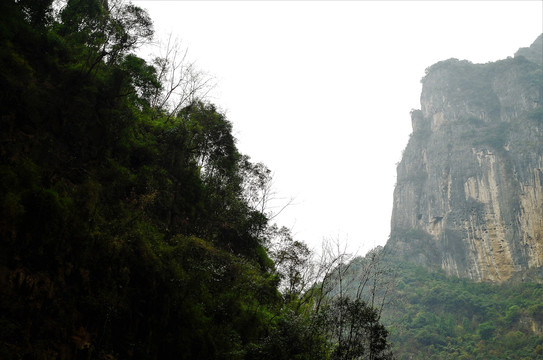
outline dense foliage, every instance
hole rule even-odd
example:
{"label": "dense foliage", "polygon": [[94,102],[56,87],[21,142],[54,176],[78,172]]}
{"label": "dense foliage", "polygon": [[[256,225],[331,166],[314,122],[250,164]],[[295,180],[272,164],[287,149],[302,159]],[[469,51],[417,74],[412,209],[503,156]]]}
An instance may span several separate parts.
{"label": "dense foliage", "polygon": [[485,283],[476,283],[463,279],[448,277],[439,272],[429,271],[414,264],[395,264],[396,282],[395,294],[389,298],[394,302],[383,309],[383,322],[389,326],[394,351],[398,359],[471,359],[492,360],[515,359],[524,360],[543,359],[543,285],[526,279],[499,284]]}
{"label": "dense foliage", "polygon": [[[269,170],[238,152],[230,123],[215,106],[193,96],[181,106],[168,107],[164,71],[169,59],[155,59],[151,64],[134,54],[138,46],[153,37],[152,23],[143,9],[115,0],[71,0],[63,2],[20,0],[0,3],[0,85],[1,89],[0,188],[0,358],[5,359],[169,359],[326,359],[383,358],[387,335],[375,311],[364,302],[338,298],[330,302],[320,296],[321,306],[315,307],[316,288],[298,287],[302,252],[288,253],[270,250],[270,240],[285,232],[272,226],[262,204],[269,185]],[[359,344],[342,342],[343,334],[334,323],[351,323],[357,337],[369,339]],[[285,241],[292,248],[307,249],[287,236]],[[284,282],[292,285],[291,291],[285,291]]]}

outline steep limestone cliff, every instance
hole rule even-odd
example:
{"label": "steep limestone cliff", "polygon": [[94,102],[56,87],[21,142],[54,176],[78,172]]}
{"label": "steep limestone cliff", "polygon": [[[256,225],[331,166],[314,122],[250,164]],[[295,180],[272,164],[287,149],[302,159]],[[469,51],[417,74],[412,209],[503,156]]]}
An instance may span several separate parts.
{"label": "steep limestone cliff", "polygon": [[502,281],[523,270],[543,267],[543,70],[542,36],[531,47],[519,50],[514,58],[486,64],[478,64],[452,59],[431,65],[422,81],[421,109],[412,111],[412,135],[397,169],[397,184],[395,189],[390,239],[388,245],[392,252],[404,259],[432,268],[443,268],[448,274],[479,280]]}

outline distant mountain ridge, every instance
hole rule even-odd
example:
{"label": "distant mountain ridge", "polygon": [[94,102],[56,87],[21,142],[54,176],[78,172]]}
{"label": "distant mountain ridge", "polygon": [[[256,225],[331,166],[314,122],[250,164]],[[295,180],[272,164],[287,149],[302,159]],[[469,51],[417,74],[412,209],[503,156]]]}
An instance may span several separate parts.
{"label": "distant mountain ridge", "polygon": [[451,59],[431,65],[422,81],[421,109],[412,111],[413,132],[398,167],[391,223],[391,235],[386,247],[398,258],[430,268],[441,268],[448,274],[480,281],[504,281],[529,269],[536,272],[543,270],[543,57],[543,36],[539,36],[529,48],[522,48],[511,58],[487,64],[477,64]]}
{"label": "distant mountain ridge", "polygon": [[515,57],[522,56],[529,60],[538,64],[543,64],[543,34],[541,34],[534,42],[530,47],[521,48],[515,53]]}

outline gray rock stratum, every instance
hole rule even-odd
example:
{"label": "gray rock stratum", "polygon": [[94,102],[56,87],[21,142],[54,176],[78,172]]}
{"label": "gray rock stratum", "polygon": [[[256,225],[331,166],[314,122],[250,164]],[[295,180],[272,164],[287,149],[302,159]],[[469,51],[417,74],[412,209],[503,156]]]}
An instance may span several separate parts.
{"label": "gray rock stratum", "polygon": [[543,38],[541,35],[530,48],[520,49],[513,58],[485,64],[478,64],[452,59],[440,62],[430,67],[422,81],[421,109],[412,111],[412,134],[398,166],[391,224],[391,236],[387,246],[397,257],[432,268],[442,268],[449,274],[481,281],[505,281],[518,272],[543,267],[543,70]]}

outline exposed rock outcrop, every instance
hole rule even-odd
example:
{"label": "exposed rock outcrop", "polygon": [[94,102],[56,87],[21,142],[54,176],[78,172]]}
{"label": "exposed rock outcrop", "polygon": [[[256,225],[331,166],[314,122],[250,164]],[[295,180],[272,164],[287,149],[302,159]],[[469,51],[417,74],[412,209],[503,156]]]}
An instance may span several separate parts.
{"label": "exposed rock outcrop", "polygon": [[486,64],[478,64],[452,59],[431,65],[422,81],[421,109],[412,111],[413,132],[397,169],[397,184],[395,188],[390,240],[388,246],[395,255],[431,268],[442,268],[449,274],[479,280],[503,281],[522,271],[543,266],[543,84],[542,59],[537,60],[543,39],[541,35],[531,47],[519,50],[514,58]]}

